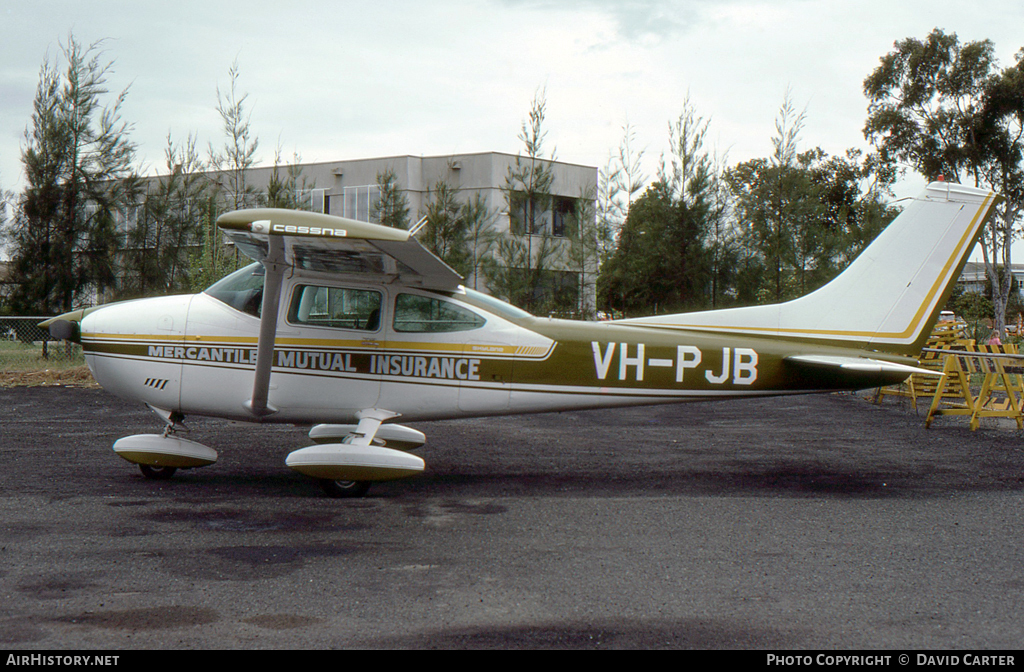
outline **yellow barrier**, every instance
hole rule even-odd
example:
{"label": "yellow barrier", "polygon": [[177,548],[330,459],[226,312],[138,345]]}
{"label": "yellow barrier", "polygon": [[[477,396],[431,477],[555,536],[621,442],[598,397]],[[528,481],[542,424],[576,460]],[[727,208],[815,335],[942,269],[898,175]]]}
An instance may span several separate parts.
{"label": "yellow barrier", "polygon": [[[1022,397],[1024,397],[1024,379],[1021,375],[1020,361],[1009,358],[979,357],[977,361],[979,369],[986,374],[975,404],[975,413],[971,416],[971,430],[977,429],[981,417],[1005,417],[1015,419],[1018,429],[1024,429],[1024,417],[1022,417]],[[978,346],[978,352],[997,354],[1018,354],[1017,346],[1013,345],[1003,346]]]}
{"label": "yellow barrier", "polygon": [[[1014,419],[1019,429],[1024,429],[1024,358],[1020,356],[1016,345],[976,345],[974,341],[964,338],[964,323],[938,323],[919,358],[919,366],[939,372],[943,375],[913,374],[904,384],[878,390],[875,399],[877,404],[884,395],[909,396],[912,400],[916,411],[918,398],[930,398],[930,404],[924,427],[930,427],[934,417],[944,415],[970,416],[969,425],[973,431],[979,427],[982,418],[1001,417]],[[976,385],[972,390],[972,378]],[[980,377],[980,388],[976,387]]]}
{"label": "yellow barrier", "polygon": [[[1017,345],[972,346],[959,351],[955,350],[940,354],[944,362],[942,371],[944,375],[938,382],[925,423],[928,428],[936,415],[970,415],[969,425],[972,431],[978,428],[983,417],[1003,417],[1015,420],[1018,429],[1024,429],[1024,402],[1024,381],[1022,377]],[[980,389],[976,395],[971,392],[971,377],[974,373],[983,376]]]}
{"label": "yellow barrier", "polygon": [[[973,346],[974,341],[966,338],[966,322],[941,322],[936,325],[921,354],[918,364],[922,368],[942,372],[945,364],[944,358],[941,353],[932,352],[933,350],[955,348],[963,350]],[[918,397],[933,398],[936,392],[940,377],[935,375],[915,374],[902,384],[878,389],[875,398],[875,403],[879,403],[884,395],[910,396],[916,411]]]}

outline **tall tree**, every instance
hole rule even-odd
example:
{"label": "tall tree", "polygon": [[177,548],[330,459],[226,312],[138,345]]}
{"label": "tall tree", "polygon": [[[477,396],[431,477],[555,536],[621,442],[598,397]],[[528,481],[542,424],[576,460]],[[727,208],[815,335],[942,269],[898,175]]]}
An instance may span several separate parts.
{"label": "tall tree", "polygon": [[870,160],[862,161],[859,150],[848,150],[845,156],[829,156],[819,148],[798,152],[798,143],[804,120],[804,114],[796,115],[788,93],[776,121],[772,156],[741,163],[728,172],[729,186],[735,198],[736,217],[740,224],[742,247],[736,292],[741,302],[780,302],[806,294],[829,281],[863,250],[895,215],[896,211],[885,203],[887,178],[878,176],[877,163]]}
{"label": "tall tree", "polygon": [[468,222],[462,216],[462,207],[456,198],[456,191],[446,180],[442,179],[436,182],[433,188],[428,194],[429,199],[424,214],[426,221],[419,238],[426,247],[457,272],[465,276],[469,271],[469,252],[466,238]]}
{"label": "tall tree", "polygon": [[568,242],[567,259],[567,266],[577,277],[576,287],[573,293],[574,304],[571,309],[572,316],[581,319],[592,319],[594,305],[593,296],[596,291],[596,277],[600,267],[600,252],[605,231],[596,215],[596,187],[592,185],[581,190],[579,197],[575,199],[569,222],[566,227],[566,238]]}
{"label": "tall tree", "polygon": [[611,155],[605,168],[599,170],[598,183],[594,196],[596,241],[597,245],[596,253],[599,266],[608,260],[614,252],[621,228],[625,221],[632,203],[643,191],[647,178],[643,171],[642,164],[645,149],[639,149],[635,147],[636,140],[634,128],[627,122],[623,127],[623,135],[615,155]]}
{"label": "tall tree", "polygon": [[488,206],[485,198],[477,192],[472,198],[462,204],[459,215],[465,224],[465,235],[468,252],[467,269],[469,274],[467,279],[469,286],[473,289],[479,289],[481,280],[496,241],[496,234],[494,230],[494,223],[497,217],[497,212]]}
{"label": "tall tree", "polygon": [[211,143],[209,150],[211,169],[223,174],[223,187],[227,192],[226,203],[233,209],[238,209],[256,206],[258,197],[257,190],[247,182],[249,171],[255,166],[256,160],[255,156],[259,145],[258,139],[253,132],[251,122],[251,113],[246,107],[248,93],[242,94],[238,91],[239,67],[236,60],[229,69],[229,89],[223,93],[218,85],[217,92],[217,109],[222,121],[222,126],[225,136],[225,145],[219,150],[215,150]]}
{"label": "tall tree", "polygon": [[190,255],[196,246],[202,243],[202,220],[209,206],[207,201],[211,198],[209,184],[204,172],[206,165],[198,155],[195,137],[191,133],[183,143],[176,143],[168,133],[165,155],[166,175],[150,183],[144,207],[133,227],[127,233],[127,242],[123,257],[124,275],[119,292],[122,297],[144,296],[181,290],[189,286]]}
{"label": "tall tree", "polygon": [[1020,139],[1020,122],[1024,109],[1024,99],[1020,87],[1020,54],[1015,67],[998,73],[993,42],[985,40],[962,44],[956,36],[935,28],[924,41],[912,37],[895,43],[895,49],[881,59],[881,64],[864,81],[864,91],[870,102],[864,136],[875,144],[882,162],[891,165],[898,161],[910,164],[929,181],[939,177],[993,188],[1006,198],[984,232],[982,248],[987,274],[993,286],[994,320],[1000,332],[1005,326],[1005,311],[1011,289],[1011,275],[999,269],[1010,269],[1012,244],[1024,205]]}
{"label": "tall tree", "polygon": [[202,200],[198,214],[200,227],[200,244],[192,249],[189,259],[189,265],[187,291],[194,293],[201,291],[239,267],[243,262],[238,255],[222,243],[222,235],[215,224],[219,209],[216,203],[216,196]]}
{"label": "tall tree", "polygon": [[708,222],[705,234],[705,241],[707,252],[708,275],[710,282],[709,294],[710,306],[713,309],[734,301],[736,295],[735,288],[740,258],[740,240],[734,217],[734,205],[725,175],[725,157],[717,160],[713,169],[714,179],[710,187],[705,201],[708,212]]}
{"label": "tall tree", "polygon": [[726,244],[728,220],[717,162],[704,145],[709,122],[699,115],[687,98],[678,119],[668,124],[669,152],[661,155],[656,181],[631,204],[614,253],[602,266],[598,284],[599,306],[631,314],[697,309],[710,306],[725,290],[717,280],[724,276],[723,260],[713,246]]}
{"label": "tall tree", "polygon": [[1021,236],[1021,222],[1024,217],[1024,49],[1016,54],[1017,61],[1015,65],[990,78],[987,83],[978,137],[984,151],[980,182],[986,183],[1003,196],[1003,201],[996,206],[996,212],[983,233],[981,245],[991,292],[996,328],[1003,331],[1008,306],[1019,304],[1016,300],[1019,291],[1014,285],[1011,269],[1013,241]]}
{"label": "tall tree", "polygon": [[703,307],[705,302],[702,256],[703,241],[699,229],[701,223],[687,208],[685,203],[673,198],[671,187],[659,180],[650,186],[633,204],[620,233],[619,243],[615,253],[602,267],[599,288],[599,304],[604,308],[630,315],[678,311]]}
{"label": "tall tree", "polygon": [[30,129],[26,131],[26,144],[22,154],[27,183],[12,230],[13,272],[23,280],[11,299],[17,310],[44,314],[70,310],[90,291],[100,292],[115,285],[117,277],[116,256],[122,242],[118,226],[136,205],[139,183],[134,167],[135,145],[129,138],[130,125],[120,119],[120,110],[128,89],[116,94],[109,106],[102,105],[113,63],[101,61],[100,42],[84,48],[71,34],[61,50],[65,65],[63,73],[47,60],[41,68]]}
{"label": "tall tree", "polygon": [[818,204],[805,166],[810,157],[798,157],[797,143],[805,121],[804,113],[796,114],[788,91],[776,120],[776,134],[772,137],[773,153],[770,158],[755,159],[738,165],[730,174],[730,183],[737,200],[737,213],[749,240],[748,249],[755,250],[765,271],[759,298],[763,301],[778,302],[807,292],[807,270],[812,264],[815,251],[821,247],[821,231],[816,225]]}
{"label": "tall tree", "polygon": [[267,187],[265,203],[267,207],[300,210],[310,208],[311,204],[301,196],[312,188],[302,174],[301,157],[294,152],[292,162],[286,165],[282,175],[282,151],[280,145],[275,151],[274,163]]}
{"label": "tall tree", "polygon": [[[5,250],[8,245],[11,233],[9,229],[9,225],[15,215],[17,201],[13,192],[4,189],[0,186],[0,250]],[[8,311],[7,304],[10,299],[6,283],[0,286],[0,314],[4,314]]]}
{"label": "tall tree", "polygon": [[[496,247],[500,265],[506,266],[507,270],[498,270],[491,288],[503,287],[499,291],[511,302],[532,312],[545,310],[546,295],[551,294],[544,285],[550,276],[547,265],[555,255],[555,249],[544,229],[544,214],[550,210],[554,174],[550,164],[555,158],[554,150],[545,157],[546,131],[544,125],[547,104],[543,90],[536,93],[531,103],[528,119],[524,120],[518,137],[523,144],[524,153],[517,155],[513,164],[509,166],[505,181],[504,192],[509,214],[510,230]],[[516,278],[506,276],[510,272],[518,274]]]}

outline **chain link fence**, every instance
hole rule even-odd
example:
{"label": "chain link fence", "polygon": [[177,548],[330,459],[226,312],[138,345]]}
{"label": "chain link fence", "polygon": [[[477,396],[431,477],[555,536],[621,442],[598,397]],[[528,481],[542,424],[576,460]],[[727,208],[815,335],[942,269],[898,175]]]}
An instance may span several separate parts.
{"label": "chain link fence", "polygon": [[0,317],[0,372],[25,371],[71,367],[84,365],[85,361],[81,345],[55,340],[46,329],[37,326],[48,317]]}

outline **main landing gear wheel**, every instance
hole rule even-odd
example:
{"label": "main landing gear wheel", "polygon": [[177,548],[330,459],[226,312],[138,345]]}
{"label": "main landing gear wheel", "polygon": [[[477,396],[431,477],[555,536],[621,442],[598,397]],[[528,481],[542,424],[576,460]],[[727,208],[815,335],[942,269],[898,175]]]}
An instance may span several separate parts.
{"label": "main landing gear wheel", "polygon": [[323,479],[318,479],[319,484],[326,495],[333,498],[354,498],[363,497],[367,492],[371,483],[370,481],[354,481]]}
{"label": "main landing gear wheel", "polygon": [[145,478],[152,480],[167,480],[171,478],[177,470],[177,467],[155,466],[140,464],[139,467],[141,472]]}

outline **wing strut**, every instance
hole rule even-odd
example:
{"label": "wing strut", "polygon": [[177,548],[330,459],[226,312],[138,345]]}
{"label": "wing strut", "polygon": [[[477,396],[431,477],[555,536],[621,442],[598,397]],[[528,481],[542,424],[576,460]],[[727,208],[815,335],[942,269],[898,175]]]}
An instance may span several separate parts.
{"label": "wing strut", "polygon": [[250,414],[260,418],[274,413],[278,410],[267,403],[274,350],[282,282],[287,265],[284,253],[284,243],[281,236],[269,235],[269,254],[262,261],[265,271],[264,285],[261,309],[261,319],[252,397],[245,405]]}

